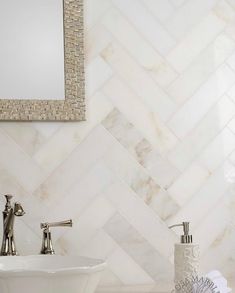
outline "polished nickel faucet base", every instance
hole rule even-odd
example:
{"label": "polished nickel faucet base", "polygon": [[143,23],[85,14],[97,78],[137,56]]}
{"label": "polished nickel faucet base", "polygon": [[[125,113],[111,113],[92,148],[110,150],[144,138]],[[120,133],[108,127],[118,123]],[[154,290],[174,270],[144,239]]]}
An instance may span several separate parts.
{"label": "polished nickel faucet base", "polygon": [[0,254],[1,256],[5,256],[14,255],[12,256],[18,255],[18,252],[16,251],[15,242],[13,237],[4,237],[2,242],[2,246]]}
{"label": "polished nickel faucet base", "polygon": [[1,251],[0,255],[4,256],[11,255],[19,255],[17,251],[16,250],[15,246],[15,242],[13,238],[6,238],[8,239],[3,239],[3,243],[4,243],[2,248]]}
{"label": "polished nickel faucet base", "polygon": [[41,252],[39,253],[44,254],[51,254],[51,255],[55,254],[55,252],[53,246],[51,235],[50,227],[72,227],[72,220],[68,220],[64,221],[51,223],[41,223],[41,229],[43,229],[43,235]]}
{"label": "polished nickel faucet base", "polygon": [[51,236],[51,232],[49,230],[47,231],[44,230],[43,232],[43,236],[41,252],[39,253],[44,254],[51,254],[51,255],[55,254],[55,250],[54,252]]}

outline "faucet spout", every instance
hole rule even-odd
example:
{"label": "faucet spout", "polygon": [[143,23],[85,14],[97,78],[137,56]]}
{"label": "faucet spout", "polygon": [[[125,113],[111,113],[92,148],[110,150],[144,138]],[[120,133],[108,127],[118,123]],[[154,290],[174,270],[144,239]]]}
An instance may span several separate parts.
{"label": "faucet spout", "polygon": [[18,253],[16,249],[14,238],[14,224],[15,216],[23,216],[25,213],[20,203],[16,202],[13,207],[12,203],[11,205],[11,200],[12,196],[10,195],[5,195],[7,201],[3,213],[3,238],[1,250],[0,255],[4,256],[7,255],[18,255]]}

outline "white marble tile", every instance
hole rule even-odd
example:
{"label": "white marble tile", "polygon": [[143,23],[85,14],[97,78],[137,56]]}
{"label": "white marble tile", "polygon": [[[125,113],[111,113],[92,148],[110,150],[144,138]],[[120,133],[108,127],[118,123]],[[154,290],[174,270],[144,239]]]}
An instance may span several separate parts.
{"label": "white marble tile", "polygon": [[[137,160],[140,164],[148,168],[150,161],[154,154],[158,157],[161,155],[156,151],[154,151],[152,145],[144,138],[142,134],[118,109],[114,108],[105,118],[102,123],[105,128],[119,141],[121,145],[129,151]],[[149,157],[151,153],[155,153]]]}
{"label": "white marble tile", "polygon": [[109,286],[111,286],[115,288],[122,286],[123,284],[119,278],[117,276],[111,269],[107,268],[106,269],[103,273],[101,277],[101,279],[99,283],[98,288],[96,292],[100,291],[99,290],[99,288],[103,288],[103,285],[106,289]]}
{"label": "white marble tile", "polygon": [[181,208],[178,213],[173,216],[170,220],[170,223],[175,223],[182,222],[182,219],[188,219],[191,223],[192,229],[195,229],[208,214],[209,211],[211,211],[211,208],[218,204],[221,199],[228,188],[234,183],[235,166],[228,162],[225,162],[221,167],[216,170],[213,174],[205,183],[202,187],[185,206]]}
{"label": "white marble tile", "polygon": [[165,60],[156,68],[157,67],[153,67],[149,70],[148,71],[150,75],[156,82],[159,85],[163,88],[165,88],[170,84],[177,78],[177,74],[176,72],[170,64]]}
{"label": "white marble tile", "polygon": [[150,11],[154,14],[154,16],[162,22],[163,22],[170,18],[173,13],[174,13],[174,9],[171,4],[170,1],[166,0],[142,0],[142,1],[149,10]]}
{"label": "white marble tile", "polygon": [[234,85],[228,90],[227,94],[229,98],[230,97],[233,102],[235,102],[235,85]]}
{"label": "white marble tile", "polygon": [[[57,233],[53,233],[54,242],[57,243],[57,247],[61,246],[59,247],[67,254],[69,250],[69,255],[79,255],[80,251],[89,243],[102,228],[103,226],[115,212],[114,208],[106,199],[101,197],[97,197],[77,218],[73,218],[74,222],[73,229],[64,229],[65,233],[58,231]],[[99,212],[101,208],[102,212]]]}
{"label": "white marble tile", "polygon": [[[182,106],[170,120],[168,124],[172,130],[178,137],[183,138],[191,131],[209,110],[219,99],[223,94],[231,88],[235,81],[235,73],[226,65],[222,65],[196,93]],[[182,121],[187,121],[187,123],[182,123]],[[197,111],[194,110],[197,108]]]}
{"label": "white marble tile", "polygon": [[[129,157],[128,153],[122,147],[115,146],[115,148],[111,149],[106,154],[104,158],[106,165],[114,172],[115,176],[120,177],[145,203],[147,205],[154,210],[155,210],[160,218],[165,220],[177,210],[177,205],[160,186],[158,183],[160,178],[156,178],[156,181],[140,166],[133,159]],[[163,205],[164,202],[164,209],[161,208],[161,204]]]}
{"label": "white marble tile", "polygon": [[161,89],[147,73],[141,69],[138,65],[127,53],[121,46],[116,43],[115,42],[102,52],[102,56],[106,62],[110,65],[117,75],[124,80],[140,99],[154,112],[158,115],[158,117],[164,121],[166,121],[175,110],[175,105],[165,92]]}
{"label": "white marble tile", "polygon": [[7,169],[9,174],[13,175],[21,185],[27,192],[33,192],[45,179],[45,174],[38,164],[32,160],[30,156],[23,151],[12,139],[1,130],[0,133],[0,150],[1,154],[0,159],[0,163],[3,167]]}
{"label": "white marble tile", "polygon": [[231,6],[231,7],[235,8],[235,1],[233,0],[227,0],[227,1]]}
{"label": "white marble tile", "polygon": [[179,205],[183,206],[199,189],[202,185],[208,178],[210,176],[210,172],[208,171],[203,167],[196,163],[190,165],[175,181],[170,187],[168,191],[170,195]]}
{"label": "white marble tile", "polygon": [[[120,142],[123,147],[127,149],[130,153],[132,155],[137,159],[138,163],[147,169],[150,176],[163,188],[167,188],[179,174],[178,170],[165,158],[159,153],[153,149],[151,145],[134,126],[134,125],[129,122],[124,115],[115,108],[104,120],[102,123],[107,130]],[[120,156],[117,154],[118,158]],[[151,182],[153,181],[151,178]]]}
{"label": "white marble tile", "polygon": [[[191,221],[194,240],[202,246],[202,269],[220,269],[228,278],[234,275],[235,220],[234,211],[235,153],[234,146],[235,124],[235,56],[235,35],[235,0],[84,0],[85,44],[85,70],[87,74],[86,102],[87,120],[80,123],[11,123],[5,122],[0,125],[0,193],[13,193],[16,200],[21,202],[26,212],[24,217],[16,220],[16,243],[21,253],[38,253],[41,243],[42,232],[38,224],[43,221],[73,218],[74,228],[53,229],[53,238],[56,252],[60,254],[76,254],[109,260],[110,265],[103,275],[101,282],[102,290],[109,293],[132,292],[170,292],[173,288],[169,274],[172,270],[174,242],[179,241],[178,235],[168,229],[169,224],[187,219]],[[0,196],[0,209],[4,209],[5,199]],[[116,214],[121,216],[121,221],[111,221]],[[162,287],[158,277],[164,278]],[[132,286],[138,282],[146,285]]]}
{"label": "white marble tile", "polygon": [[121,146],[116,145],[112,148],[105,154],[104,159],[106,166],[112,170],[116,176],[121,177],[124,182],[138,194],[146,202],[150,201],[152,196],[157,196],[157,194],[161,189],[159,185],[151,180],[151,178],[146,172],[143,167],[140,166],[133,158],[129,156],[128,152]]}
{"label": "white marble tile", "polygon": [[145,154],[146,144],[144,139],[137,147],[137,153],[139,158],[139,162],[148,170],[148,172],[155,181],[156,182],[164,189],[168,189],[169,187],[176,179],[180,174],[179,170],[170,162],[168,161],[167,157],[161,156],[157,151],[153,151],[146,153]]}
{"label": "white marble tile", "polygon": [[181,72],[185,70],[195,58],[199,54],[206,48],[225,27],[226,23],[222,20],[218,18],[214,13],[210,13],[207,17],[200,22],[193,30],[189,32],[185,38],[167,55],[167,59],[170,63],[177,71]]}
{"label": "white marble tile", "polygon": [[[208,271],[206,272],[213,270],[215,267],[226,275],[227,279],[229,276],[229,269],[230,271],[229,264],[229,260],[232,253],[233,255],[234,241],[234,237],[233,233],[230,228],[226,228],[217,238],[209,248],[203,255],[201,259],[201,267],[203,271]],[[229,282],[229,287],[231,287],[232,282],[228,280]]]}
{"label": "white marble tile", "polygon": [[[64,163],[59,166],[36,191],[34,195],[46,201],[52,201],[61,196],[71,187],[71,185],[75,184],[79,177],[80,177],[106,152],[113,142],[112,138],[102,126],[98,126],[90,132],[89,136],[79,145],[76,148],[70,155]],[[94,145],[98,140],[99,142],[94,149]]]}
{"label": "white marble tile", "polygon": [[[40,223],[42,222],[46,222],[50,220],[53,221],[62,220],[57,213],[56,217],[50,219],[50,213],[52,213],[53,209],[54,208],[49,207],[41,200],[31,195],[31,193],[30,193],[25,196],[21,198],[18,197],[18,193],[13,193],[14,197],[15,196],[14,200],[21,202],[22,205],[24,209],[25,213],[24,217],[21,218],[24,223],[31,229],[31,233],[35,235],[32,235],[33,239],[36,234],[40,239],[40,243],[42,240],[42,231],[40,228]],[[22,242],[23,244],[23,239]]]}
{"label": "white marble tile", "polygon": [[132,92],[129,87],[117,78],[113,78],[103,87],[103,91],[106,95],[113,103],[127,118],[159,152],[159,153],[164,154],[170,150],[175,146],[177,142],[177,138],[173,134],[159,118],[156,114],[151,111],[143,102],[136,98],[136,95]]}
{"label": "white marble tile", "polygon": [[[104,17],[103,22],[104,25],[108,31],[113,34],[116,39],[121,43],[136,60],[140,64],[142,68],[146,70],[160,85],[165,86],[167,85],[176,78],[176,73],[158,52],[146,41],[144,37],[135,30],[131,23],[126,20],[117,9],[111,9],[108,14]],[[138,47],[138,50],[135,49]]]}
{"label": "white marble tile", "polygon": [[99,197],[98,197],[89,205],[87,209],[85,209],[79,217],[80,221],[85,227],[88,221],[93,227],[97,231],[103,227],[115,213],[116,211],[115,207],[105,198],[101,196]]}
{"label": "white marble tile", "polygon": [[169,1],[173,6],[177,8],[181,6],[185,3],[187,3],[185,2],[189,0],[169,0]]}
{"label": "white marble tile", "polygon": [[[228,223],[230,219],[230,215],[228,210],[226,207],[227,203],[226,202],[226,197],[225,197],[220,200],[219,201],[217,205],[213,206],[211,211],[207,216],[203,218],[203,222],[202,220],[201,223],[194,232],[194,238],[196,239],[200,239],[200,249],[202,254],[210,247],[217,238],[219,234],[220,235],[224,232]],[[210,231],[210,233],[207,232]]]}
{"label": "white marble tile", "polygon": [[235,25],[235,20],[233,21],[227,25],[224,31],[228,36],[234,40],[235,40],[235,33],[234,29]]}
{"label": "white marble tile", "polygon": [[231,119],[232,120],[228,123],[228,127],[235,135],[235,118]]}
{"label": "white marble tile", "polygon": [[199,54],[188,68],[170,85],[167,91],[172,98],[178,103],[181,104],[193,95],[196,90],[202,85],[216,69],[220,65],[222,64],[235,49],[235,42],[229,37],[222,33],[200,54]]}
{"label": "white marble tile", "polygon": [[97,56],[88,66],[86,72],[86,79],[87,83],[86,84],[87,96],[89,97],[93,95],[112,75],[112,70],[110,66],[106,63],[104,61],[101,57]]}
{"label": "white marble tile", "polygon": [[179,209],[180,209],[179,206],[174,199],[172,199],[171,195],[170,197],[166,190],[162,189],[161,189],[157,196],[152,196],[151,200],[148,204],[148,206],[154,210],[159,216],[159,217],[167,223],[170,218],[175,214],[176,214]]}
{"label": "white marble tile", "polygon": [[[158,52],[162,54],[166,54],[174,45],[175,41],[159,22],[153,17],[151,13],[148,9],[143,6],[139,0],[111,0],[116,6],[133,24],[145,37],[153,46]],[[161,42],[158,41],[161,40]]]}
{"label": "white marble tile", "polygon": [[235,11],[228,2],[229,1],[221,0],[217,2],[213,9],[213,10],[217,16],[221,19],[222,19],[228,24],[232,23],[235,19]]}
{"label": "white marble tile", "polygon": [[228,61],[226,61],[229,66],[234,70],[235,70],[235,53],[234,53],[226,60]]}
{"label": "white marble tile", "polygon": [[17,249],[20,255],[36,255],[40,253],[42,239],[42,235],[38,236],[34,231],[30,229],[24,221],[22,221],[22,218],[20,219],[17,218],[17,221],[15,221],[15,240],[17,244]]}
{"label": "white marble tile", "polygon": [[112,36],[110,32],[101,24],[99,24],[92,27],[85,36],[85,54],[86,62],[89,63],[94,59],[95,59],[98,54],[112,41]]}
{"label": "white marble tile", "polygon": [[[142,284],[153,284],[154,280],[133,260],[124,250],[118,247],[113,254],[110,255],[107,260],[107,264],[118,277],[124,284],[133,284],[133,283],[141,285]],[[132,274],[127,273],[131,270]]]}
{"label": "white marble tile", "polygon": [[[163,57],[159,54],[154,49],[136,29],[133,26],[117,9],[113,8],[109,10],[109,12],[102,20],[102,22],[107,31],[113,34],[113,35],[130,53],[139,63],[140,65],[149,70],[160,65],[164,61]],[[138,45],[138,50],[135,49]]]}
{"label": "white marble tile", "polygon": [[227,124],[234,116],[235,112],[235,106],[233,102],[225,95],[207,114],[200,122],[194,130],[188,135],[186,140],[182,141],[174,150],[169,153],[168,158],[178,169],[183,171],[202,150]]}
{"label": "white marble tile", "polygon": [[109,0],[104,0],[100,1],[94,0],[88,0],[84,1],[85,20],[85,25],[86,29],[90,29],[94,26],[96,25],[96,24],[103,15],[111,6],[111,1]]}
{"label": "white marble tile", "polygon": [[[46,173],[49,173],[62,163],[77,146],[104,117],[111,111],[113,107],[109,100],[100,92],[96,92],[96,93],[88,102],[88,107],[87,114],[88,120],[87,122],[73,123],[67,123],[62,125],[54,135],[47,139],[46,143],[35,153],[33,157],[36,162],[41,166]],[[66,140],[66,144],[62,143]]]}
{"label": "white marble tile", "polygon": [[[49,202],[53,208],[50,214],[50,219],[47,219],[52,221],[58,214],[62,218],[77,217],[101,194],[102,190],[108,187],[112,182],[112,176],[111,172],[107,169],[103,163],[98,161],[93,167],[80,178],[76,181],[77,182],[66,191],[66,195],[58,199],[57,204],[55,204],[54,198]],[[76,205],[72,205],[70,204],[76,201]],[[92,182],[92,184],[89,183]]]}
{"label": "white marble tile", "polygon": [[[60,128],[56,133],[56,135],[54,135],[49,139],[46,142],[34,155],[33,157],[38,164],[46,171],[44,172],[49,172],[61,163],[71,152],[77,145],[80,141],[79,131],[79,127],[74,126],[68,124]],[[67,141],[66,145],[61,143],[66,140]]]}
{"label": "white marble tile", "polygon": [[42,136],[46,137],[48,139],[60,128],[61,124],[60,122],[56,122],[50,123],[45,124],[40,122],[35,121],[33,122],[32,123],[33,127],[39,132],[40,132]]}
{"label": "white marble tile", "polygon": [[229,156],[235,148],[235,135],[227,128],[225,128],[203,151],[197,159],[197,161],[209,171],[212,172]]}
{"label": "white marble tile", "polygon": [[[183,37],[186,33],[190,32],[193,28],[197,26],[204,17],[206,17],[210,10],[212,9],[216,2],[216,0],[199,0],[195,1],[193,0],[189,0],[184,3],[184,5],[177,10],[175,12],[168,20],[165,25],[172,35],[179,39]],[[182,0],[177,0],[178,2],[182,2]],[[178,4],[182,5],[182,3]]]}
{"label": "white marble tile", "polygon": [[105,118],[102,122],[102,124],[123,146],[135,156],[136,155],[136,151],[135,150],[137,145],[143,140],[143,136],[142,135],[126,118],[118,109],[114,108]]}
{"label": "white marble tile", "polygon": [[[106,260],[118,249],[118,245],[103,229],[99,229],[92,239],[88,242],[86,246],[82,247],[80,250],[80,255],[82,256]],[[109,270],[112,268],[108,268]]]}
{"label": "white marble tile", "polygon": [[137,264],[141,266],[144,271],[155,281],[160,281],[164,279],[172,277],[172,266],[168,259],[163,257],[160,253],[153,248],[134,228],[134,227],[130,225],[124,217],[117,213],[108,221],[104,227],[105,231],[115,240],[124,251],[128,253]]}
{"label": "white marble tile", "polygon": [[169,162],[166,156],[162,155],[156,150],[154,150],[146,139],[142,139],[135,147],[135,156],[140,164],[145,167],[150,175],[163,189],[167,189],[172,183],[179,175],[179,171],[174,165]]}
{"label": "white marble tile", "polygon": [[[141,199],[137,197],[134,193],[123,184],[119,183],[116,183],[105,191],[104,196],[107,198],[117,207],[117,211],[124,216],[133,227],[154,247],[166,258],[172,256],[173,248],[173,244],[177,239],[174,233],[166,228],[166,224],[160,220],[158,216],[145,205],[144,206]],[[165,245],[164,241],[159,241],[159,236],[160,234],[162,239],[167,239],[168,243],[171,243],[172,245]]]}
{"label": "white marble tile", "polygon": [[41,147],[46,140],[47,139],[38,129],[34,127],[33,123],[12,123],[2,122],[0,126],[0,128],[4,130],[25,152],[31,156],[32,155]]}
{"label": "white marble tile", "polygon": [[[24,189],[18,181],[18,178],[14,176],[13,175],[12,173],[8,172],[8,170],[1,165],[3,164],[0,164],[0,182],[1,194],[12,194],[17,195],[17,200],[21,200],[20,199],[25,197],[27,194],[26,190]],[[4,203],[1,207],[3,211],[5,202],[5,200],[2,196],[0,202]]]}

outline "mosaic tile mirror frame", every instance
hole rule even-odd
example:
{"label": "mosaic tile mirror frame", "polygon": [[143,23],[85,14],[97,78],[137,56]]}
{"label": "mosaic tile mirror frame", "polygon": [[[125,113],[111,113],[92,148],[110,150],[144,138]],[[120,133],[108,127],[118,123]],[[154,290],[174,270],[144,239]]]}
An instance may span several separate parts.
{"label": "mosaic tile mirror frame", "polygon": [[78,121],[85,120],[84,67],[84,45],[83,40],[84,36],[83,13],[83,0],[61,0],[61,8],[62,12],[61,21],[61,29],[63,36],[60,38],[63,39],[61,48],[63,56],[63,90],[64,99],[47,99],[47,97],[38,99],[34,97],[26,99],[17,97],[7,98],[0,95],[0,120],[11,121],[31,121],[35,120],[56,121]]}

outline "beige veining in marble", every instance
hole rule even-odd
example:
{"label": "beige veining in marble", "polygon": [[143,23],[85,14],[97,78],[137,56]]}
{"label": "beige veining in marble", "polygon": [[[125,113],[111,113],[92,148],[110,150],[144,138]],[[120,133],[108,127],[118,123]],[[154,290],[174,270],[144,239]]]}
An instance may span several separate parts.
{"label": "beige veining in marble", "polygon": [[[0,123],[0,193],[13,193],[24,205],[27,215],[19,221],[19,236],[18,250],[23,253],[38,253],[41,243],[41,232],[38,225],[43,221],[53,221],[73,217],[74,229],[54,229],[56,251],[105,259],[109,265],[102,278],[101,284],[103,292],[169,292],[166,286],[172,279],[174,243],[179,240],[179,232],[169,231],[168,225],[185,220],[191,221],[194,238],[200,245],[202,257],[201,265],[203,271],[219,268],[228,279],[234,277],[235,253],[234,204],[235,158],[235,0],[84,0],[85,24],[87,121],[80,123]],[[165,278],[165,286],[154,286]],[[4,206],[4,200],[0,198],[0,205]]]}

